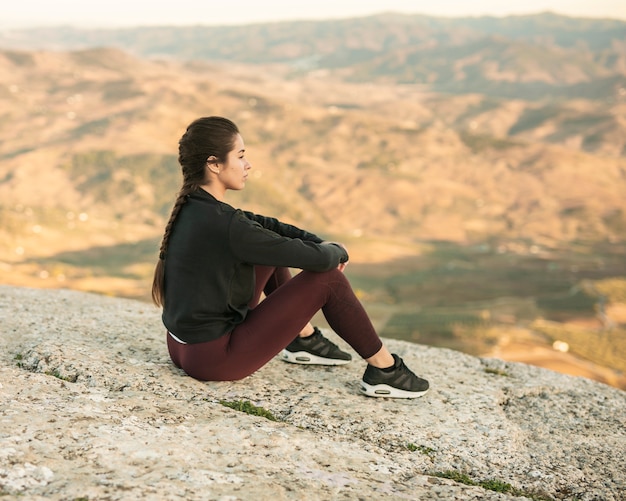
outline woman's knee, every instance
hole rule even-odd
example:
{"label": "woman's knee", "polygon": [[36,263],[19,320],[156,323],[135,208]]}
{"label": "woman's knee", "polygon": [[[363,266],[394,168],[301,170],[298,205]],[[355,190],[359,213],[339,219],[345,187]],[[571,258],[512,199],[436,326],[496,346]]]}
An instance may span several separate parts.
{"label": "woman's knee", "polygon": [[303,271],[299,274],[305,278],[310,281],[324,283],[343,282],[347,282],[347,278],[344,273],[337,268],[332,269],[324,272],[317,272]]}

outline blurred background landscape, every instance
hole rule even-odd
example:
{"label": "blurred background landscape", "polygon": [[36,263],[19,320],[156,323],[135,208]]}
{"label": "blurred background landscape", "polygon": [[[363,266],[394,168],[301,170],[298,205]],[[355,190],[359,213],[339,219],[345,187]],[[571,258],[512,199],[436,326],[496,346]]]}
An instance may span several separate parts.
{"label": "blurred background landscape", "polygon": [[190,121],[200,116],[219,114],[235,120],[242,132],[253,169],[246,191],[230,194],[229,203],[280,219],[346,244],[352,257],[347,273],[382,336],[519,361],[592,378],[626,390],[626,43],[625,20],[577,18],[548,13],[515,16],[447,18],[393,13],[346,19],[261,23],[242,26],[153,26],[122,28],[43,27],[0,30],[0,283],[32,287],[69,288],[149,301],[151,278],[163,229],[181,180],[177,159],[177,141]]}

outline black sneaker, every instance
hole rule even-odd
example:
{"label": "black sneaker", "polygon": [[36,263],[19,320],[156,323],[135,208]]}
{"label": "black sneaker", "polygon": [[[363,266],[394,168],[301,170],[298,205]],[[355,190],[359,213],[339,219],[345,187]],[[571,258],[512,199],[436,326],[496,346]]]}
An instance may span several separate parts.
{"label": "black sneaker", "polygon": [[323,336],[319,329],[315,326],[315,333],[304,338],[298,337],[293,341],[281,352],[280,357],[283,361],[299,364],[336,365],[341,365],[349,363],[352,358],[350,354],[340,350],[338,346]]}
{"label": "black sneaker", "polygon": [[367,396],[376,397],[401,398],[416,398],[425,394],[429,388],[429,382],[415,375],[411,370],[407,368],[402,359],[398,355],[394,354],[393,355],[395,361],[393,370],[387,371],[375,367],[368,364],[362,379],[361,386],[361,392]]}

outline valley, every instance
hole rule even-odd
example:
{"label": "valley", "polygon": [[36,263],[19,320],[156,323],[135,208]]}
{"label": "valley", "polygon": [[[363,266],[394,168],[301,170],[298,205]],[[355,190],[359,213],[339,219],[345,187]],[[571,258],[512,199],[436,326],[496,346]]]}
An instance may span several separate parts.
{"label": "valley", "polygon": [[[510,95],[520,84],[500,93],[475,90],[487,79],[504,90],[502,72],[467,73],[467,63],[453,90],[415,80],[381,75],[381,65],[366,78],[364,63],[331,68],[299,66],[280,60],[258,62],[138,55],[120,48],[90,47],[56,50],[0,48],[0,283],[31,287],[68,288],[149,301],[150,282],[161,233],[178,188],[177,141],[187,124],[197,116],[215,114],[231,117],[241,128],[253,168],[248,188],[230,197],[231,204],[281,219],[347,245],[352,259],[346,271],[382,336],[534,364],[626,388],[626,79],[617,72],[607,88],[605,69],[588,70],[585,85],[597,91],[571,95],[575,71],[563,73],[569,90],[558,97],[534,93]],[[470,74],[477,78],[470,92],[458,90]],[[541,64],[526,76],[546,80]],[[614,41],[612,50],[623,55],[623,46]],[[616,69],[622,56],[614,56]]]}

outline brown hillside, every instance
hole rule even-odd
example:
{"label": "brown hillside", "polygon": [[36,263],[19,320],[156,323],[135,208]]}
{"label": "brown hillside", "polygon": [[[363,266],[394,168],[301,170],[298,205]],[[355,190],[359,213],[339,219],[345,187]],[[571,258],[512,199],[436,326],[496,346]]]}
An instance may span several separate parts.
{"label": "brown hillside", "polygon": [[[443,95],[416,85],[347,83],[325,71],[312,71],[295,77],[287,66],[187,63],[143,60],[114,49],[92,49],[75,52],[0,52],[0,283],[71,288],[146,299],[160,233],[180,181],[176,157],[177,142],[185,126],[199,115],[218,114],[233,118],[241,128],[254,169],[246,191],[232,194],[232,203],[294,223],[322,235],[346,242],[351,253],[351,277],[383,335],[479,353],[516,346],[511,331],[549,350],[552,342],[566,337],[576,355],[619,370],[606,354],[619,353],[624,321],[614,314],[622,310],[623,300],[608,300],[605,319],[596,307],[608,296],[578,294],[580,282],[626,276],[623,259],[626,227],[625,103],[584,100],[534,101],[500,99],[479,94]],[[611,373],[598,379],[609,382],[620,380]],[[586,325],[583,336],[569,325]],[[580,362],[568,362],[581,374]],[[604,374],[604,369],[595,368],[587,373]]]}
{"label": "brown hillside", "polygon": [[[577,239],[621,240],[626,223],[626,160],[620,155],[626,143],[624,104],[614,107],[579,100],[555,105],[499,100],[478,95],[446,96],[432,94],[412,86],[348,84],[314,73],[298,79],[286,79],[284,67],[259,67],[153,62],[135,59],[117,50],[104,49],[67,53],[37,52],[7,52],[0,54],[0,72],[7,83],[0,94],[4,113],[0,128],[0,198],[5,219],[20,220],[19,207],[27,207],[32,211],[89,213],[102,220],[115,219],[118,224],[150,224],[156,234],[177,186],[176,141],[187,123],[200,114],[222,114],[233,118],[241,126],[255,170],[250,189],[233,200],[243,199],[256,210],[270,210],[316,230],[338,234],[381,237],[401,234],[409,240],[443,239],[464,242],[494,237],[567,241]],[[163,166],[137,172],[132,155],[153,155]],[[17,225],[10,233],[30,239],[30,231]],[[66,246],[64,242],[45,242],[49,251]],[[101,228],[91,238],[101,240]]]}

